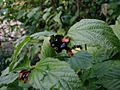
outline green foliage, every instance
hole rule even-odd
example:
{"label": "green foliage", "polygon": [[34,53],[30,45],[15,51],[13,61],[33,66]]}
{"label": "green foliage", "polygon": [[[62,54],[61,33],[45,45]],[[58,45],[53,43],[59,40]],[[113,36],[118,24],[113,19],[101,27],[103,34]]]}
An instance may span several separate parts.
{"label": "green foliage", "polygon": [[120,65],[116,65],[118,66],[115,66],[108,71],[110,72],[107,72],[101,82],[102,82],[102,83],[104,87],[109,89],[110,90],[119,90],[120,88],[120,77],[119,79],[120,75],[119,72],[120,74]]}
{"label": "green foliage", "polygon": [[75,73],[69,66],[68,64],[62,61],[62,62],[57,59],[51,58],[46,58],[45,60],[41,60],[41,62],[37,63],[37,64],[33,70],[32,71],[30,75],[30,80],[29,82],[34,88],[42,90],[51,90],[49,89],[55,90],[53,89],[57,90],[55,89],[62,90],[80,90],[80,81],[78,77]]}
{"label": "green foliage", "polygon": [[15,81],[18,77],[18,75],[12,72],[7,75],[1,76],[0,79],[0,86],[5,85],[7,85],[13,82],[14,82],[14,79]]}
{"label": "green foliage", "polygon": [[69,61],[68,62],[74,70],[79,71],[81,69],[87,69],[91,67],[92,65],[92,61],[93,61],[92,57],[88,52],[84,51],[79,51],[81,52],[77,52],[73,57],[69,58]]}
{"label": "green foliage", "polygon": [[68,32],[67,36],[71,37],[72,42],[71,42],[73,45],[86,44],[100,45],[107,48],[114,48],[116,44],[117,47],[119,47],[118,43],[119,41],[114,34],[111,28],[104,22],[99,20],[91,19],[84,19],[80,21],[76,23],[76,24],[72,26]]}
{"label": "green foliage", "polygon": [[118,38],[120,41],[120,17],[118,17],[118,18],[115,25],[113,26],[113,30],[115,34]]}
{"label": "green foliage", "polygon": [[97,0],[93,1],[95,0],[58,0],[57,1],[51,0],[45,0],[47,1],[39,0],[32,0],[34,1],[29,0],[23,1],[25,0],[15,0],[17,1],[11,0],[10,1],[4,0],[6,1],[1,1],[1,5],[0,5],[2,9],[0,11],[0,15],[3,16],[1,15],[5,16],[4,19],[6,18],[11,19],[15,19],[20,21],[24,24],[22,26],[28,29],[27,31],[30,35],[31,34],[35,32],[46,30],[51,30],[55,31],[61,29],[59,28],[63,28],[65,31],[76,22],[84,18],[91,18],[100,19],[108,22],[113,24],[115,20],[118,16],[120,14],[119,11],[119,1],[117,0],[100,0],[102,1]]}
{"label": "green foliage", "polygon": [[55,51],[50,45],[49,41],[50,37],[46,37],[45,39],[44,37],[44,41],[43,44],[41,48],[41,57],[40,55],[41,59],[44,59],[48,57],[54,57],[56,55]]}
{"label": "green foliage", "polygon": [[[0,15],[3,16],[0,23],[4,23],[4,19],[11,20],[15,19],[21,21],[22,23],[20,27],[22,27],[26,29],[28,35],[22,37],[15,42],[14,48],[14,52],[10,59],[11,61],[8,67],[2,73],[0,77],[0,90],[4,89],[5,90],[17,90],[15,89],[22,90],[119,90],[120,88],[120,57],[120,26],[120,15],[118,18],[115,25],[110,26],[107,24],[114,24],[116,18],[119,14],[119,1],[115,0],[72,0],[25,0],[27,1],[21,0],[6,0],[0,2],[1,11]],[[69,46],[71,47],[74,45],[82,45],[84,50],[73,52],[74,55],[70,57],[67,54],[64,49],[60,54],[56,53],[54,49],[50,45],[49,39],[51,35],[55,35],[59,34],[65,36],[69,36],[70,40]],[[28,76],[28,80],[24,84],[20,78],[20,70],[29,70]],[[9,29],[11,30],[15,27],[13,26]],[[84,19],[86,18],[95,18],[93,19]]]}
{"label": "green foliage", "polygon": [[32,34],[31,37],[31,38],[36,40],[36,39],[40,40],[44,40],[44,37],[48,37],[56,33],[52,32],[44,31],[45,32],[40,32]]}
{"label": "green foliage", "polygon": [[[4,36],[5,41],[8,41],[12,39],[14,41],[20,37],[25,34],[32,34],[36,32],[46,31],[50,31],[61,32],[65,34],[72,25],[77,22],[81,20],[81,19],[90,18],[98,19],[103,20],[109,24],[114,24],[116,19],[120,13],[120,7],[119,9],[120,4],[119,0],[0,0],[0,35],[2,30],[6,32],[8,30],[10,31],[10,35],[13,31],[21,32],[20,28],[21,29],[24,29],[24,33],[22,30],[23,35],[19,35],[19,33],[12,35],[15,36],[14,38],[9,36],[8,31],[5,35],[4,33],[5,38]],[[0,66],[2,70],[5,69],[9,62],[11,62],[11,60],[9,59],[5,59],[11,57],[12,52],[10,55],[11,56],[6,56],[10,54],[7,54],[7,55],[1,51],[0,50],[1,53],[1,57],[0,55],[1,62]],[[14,23],[14,25],[12,25],[8,22],[10,22],[13,21]],[[1,27],[2,24],[6,24],[5,26]],[[10,28],[5,29],[7,24],[8,27]],[[10,53],[9,51],[6,53]],[[4,44],[3,40],[2,43]]]}
{"label": "green foliage", "polygon": [[[79,22],[78,22],[70,28],[65,36],[71,37],[70,38],[70,44],[69,46],[82,44],[83,47],[85,43],[87,47],[87,49],[85,52],[84,50],[76,52],[73,56],[69,57],[67,55],[64,51],[58,55],[55,51],[50,45],[49,38],[50,40],[50,36],[58,33],[50,32],[41,32],[33,34],[30,36],[25,36],[21,38],[17,41],[16,42],[14,53],[12,56],[12,61],[8,69],[7,74],[3,74],[6,72],[5,70],[0,79],[0,84],[2,88],[6,88],[2,86],[7,86],[6,89],[12,88],[12,83],[14,86],[14,82],[17,87],[29,88],[31,87],[36,90],[38,89],[43,90],[97,90],[107,90],[105,89],[112,90],[118,90],[120,89],[119,82],[119,69],[120,61],[119,52],[120,54],[119,45],[120,45],[119,38],[114,31],[116,29],[112,28],[103,21],[94,19],[84,19]],[[25,83],[20,82],[22,81],[17,80],[19,72],[24,69],[26,69],[30,70],[29,74],[28,75],[28,81]],[[31,65],[32,60],[34,60],[35,65]]]}
{"label": "green foliage", "polygon": [[22,41],[17,45],[13,55],[12,60],[10,67],[10,70],[13,69],[13,66],[17,60],[18,55],[20,54],[24,46],[29,42],[30,38],[30,36],[28,36],[24,38],[23,41]]}

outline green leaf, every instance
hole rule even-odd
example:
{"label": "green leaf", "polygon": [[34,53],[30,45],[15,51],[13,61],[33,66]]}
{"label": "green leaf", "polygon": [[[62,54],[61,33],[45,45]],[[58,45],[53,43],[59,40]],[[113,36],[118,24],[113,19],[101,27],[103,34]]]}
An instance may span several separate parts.
{"label": "green leaf", "polygon": [[13,70],[18,70],[28,68],[30,68],[30,60],[29,60],[27,55],[26,55],[22,58],[21,58],[15,63],[13,68],[15,69]]}
{"label": "green leaf", "polygon": [[44,41],[43,44],[41,48],[41,54],[40,58],[43,59],[47,58],[48,57],[52,57],[56,56],[55,50],[50,46],[50,44],[49,39],[51,38],[47,37],[43,39],[45,40]]}
{"label": "green leaf", "polygon": [[102,82],[103,86],[109,90],[120,90],[120,64],[118,65],[117,65],[110,69],[108,73],[105,74],[104,78],[102,78]]}
{"label": "green leaf", "polygon": [[115,34],[118,38],[120,41],[120,25],[115,25],[113,28],[113,30]]}
{"label": "green leaf", "polygon": [[7,88],[8,87],[4,86],[0,88],[0,90],[7,90]]}
{"label": "green leaf", "polygon": [[96,63],[93,65],[91,73],[90,78],[96,77],[100,77],[98,78],[102,77],[102,79],[104,75],[110,71],[108,70],[112,70],[110,69],[117,65],[120,65],[120,61],[118,60],[107,60],[109,61],[105,61],[100,63]]}
{"label": "green leaf", "polygon": [[42,16],[43,20],[47,21],[47,20],[50,16],[51,12],[50,12],[52,9],[52,7],[48,8],[47,7],[44,11],[43,18]]}
{"label": "green leaf", "polygon": [[90,78],[97,77],[101,77],[105,75],[106,73],[106,71],[107,73],[110,68],[112,64],[112,62],[111,61],[107,61],[105,62],[98,63],[93,66],[91,71]]}
{"label": "green leaf", "polygon": [[120,14],[117,19],[117,23],[120,24]]}
{"label": "green leaf", "polygon": [[50,15],[50,12],[46,12],[43,16],[43,20],[45,20],[46,21]]}
{"label": "green leaf", "polygon": [[77,52],[73,57],[69,58],[69,61],[68,61],[70,65],[74,70],[87,69],[91,67],[92,65],[92,57],[88,52],[84,51],[79,51],[81,52]]}
{"label": "green leaf", "polygon": [[40,40],[44,40],[44,37],[48,37],[56,33],[52,32],[45,31],[43,32],[39,32],[31,35],[30,37],[33,39]]}
{"label": "green leaf", "polygon": [[112,57],[118,52],[112,49],[111,49],[99,48],[101,49],[96,49],[96,52],[95,50],[93,56],[95,63],[97,62],[101,62],[108,59],[112,58]]}
{"label": "green leaf", "polygon": [[99,45],[104,46],[106,48],[110,48],[114,49],[116,47],[114,46],[120,47],[120,44],[117,43],[120,43],[119,41],[114,34],[111,28],[104,22],[100,20],[92,19],[82,19],[82,20],[73,25],[69,30],[67,36],[69,36],[71,39],[71,43],[74,45],[84,44]]}
{"label": "green leaf", "polygon": [[61,11],[54,17],[54,21],[57,22],[58,22],[59,25],[62,25],[60,17],[62,13]]}
{"label": "green leaf", "polygon": [[9,73],[8,75],[2,76],[0,78],[0,86],[5,85],[7,85],[15,81],[18,77],[17,73],[11,73],[13,72]]}
{"label": "green leaf", "polygon": [[21,52],[23,48],[29,41],[30,40],[30,36],[26,36],[15,48],[14,54],[12,56],[12,61],[10,65],[10,70],[13,69],[13,66],[16,61],[18,56]]}
{"label": "green leaf", "polygon": [[36,13],[39,9],[39,7],[35,8],[34,8],[31,10],[32,11],[28,13],[27,16],[28,18],[32,18],[30,17],[34,16],[35,13],[36,15]]}
{"label": "green leaf", "polygon": [[59,59],[49,58],[45,58],[47,59],[42,60],[38,63],[37,64],[35,68],[31,71],[29,78],[29,82],[34,88],[42,90],[50,90],[52,88],[54,90],[54,89],[57,90],[82,90],[80,88],[81,83],[78,77],[75,73],[69,66],[68,64],[62,61],[57,60]]}

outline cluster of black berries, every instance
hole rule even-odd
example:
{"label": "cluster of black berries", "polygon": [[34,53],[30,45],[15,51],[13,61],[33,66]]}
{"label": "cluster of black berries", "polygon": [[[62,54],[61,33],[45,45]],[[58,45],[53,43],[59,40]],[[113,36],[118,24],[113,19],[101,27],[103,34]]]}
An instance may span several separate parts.
{"label": "cluster of black berries", "polygon": [[73,54],[72,49],[74,49],[78,51],[80,51],[82,49],[81,45],[74,45],[71,49],[69,46],[68,48],[69,41],[70,43],[70,38],[69,37],[65,37],[61,35],[52,35],[50,39],[50,43],[51,47],[53,47],[57,53],[59,53],[64,49],[65,49],[68,55],[69,56],[73,56]]}
{"label": "cluster of black berries", "polygon": [[64,49],[68,52],[69,51],[70,53],[71,50],[68,46],[69,41],[70,43],[70,38],[69,37],[65,37],[61,35],[54,35],[56,36],[52,35],[50,39],[50,43],[51,47],[53,47],[57,53],[59,53]]}

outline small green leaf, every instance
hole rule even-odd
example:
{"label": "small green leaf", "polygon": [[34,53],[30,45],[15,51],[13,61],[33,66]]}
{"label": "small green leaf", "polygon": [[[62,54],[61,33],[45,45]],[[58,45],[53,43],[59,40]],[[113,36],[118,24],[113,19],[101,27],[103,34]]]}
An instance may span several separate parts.
{"label": "small green leaf", "polygon": [[44,41],[41,49],[41,54],[40,58],[43,59],[44,59],[48,57],[54,57],[56,55],[55,51],[50,45],[49,39],[51,38],[47,37],[43,39],[45,40]]}
{"label": "small green leaf", "polygon": [[92,65],[92,57],[88,52],[84,51],[79,51],[81,52],[77,52],[73,57],[69,58],[69,61],[68,61],[70,65],[74,70],[87,69],[91,67]]}
{"label": "small green leaf", "polygon": [[46,12],[43,16],[43,20],[47,20],[50,14],[50,12]]}
{"label": "small green leaf", "polygon": [[39,9],[39,7],[35,8],[34,8],[31,10],[32,11],[28,13],[27,16],[28,18],[32,18],[30,17],[34,16],[35,13],[36,15],[36,13]]}
{"label": "small green leaf", "polygon": [[35,68],[31,71],[29,78],[29,82],[34,88],[42,90],[50,90],[51,88],[57,90],[55,89],[60,90],[81,90],[81,86],[80,88],[81,83],[78,77],[75,73],[69,66],[68,64],[62,61],[57,60],[59,59],[49,58],[45,58],[47,59],[42,60],[38,63],[37,64]]}
{"label": "small green leaf", "polygon": [[119,23],[113,26],[113,31],[120,41],[120,24]]}
{"label": "small green leaf", "polygon": [[27,55],[26,55],[22,58],[21,58],[15,63],[13,68],[15,69],[13,70],[18,70],[28,68],[30,68],[30,60],[29,60]]}
{"label": "small green leaf", "polygon": [[14,54],[12,56],[12,61],[10,65],[10,70],[13,69],[13,66],[16,61],[18,56],[21,52],[23,48],[29,41],[30,40],[30,36],[26,36],[15,48]]}
{"label": "small green leaf", "polygon": [[13,61],[16,61],[17,57],[20,53],[25,45],[29,42],[30,38],[29,36],[25,36],[27,37],[22,41],[15,47],[15,51],[13,55]]}
{"label": "small green leaf", "polygon": [[120,24],[120,14],[117,19],[117,23]]}
{"label": "small green leaf", "polygon": [[54,17],[54,21],[58,22],[59,25],[62,25],[60,17],[62,13],[61,11]]}

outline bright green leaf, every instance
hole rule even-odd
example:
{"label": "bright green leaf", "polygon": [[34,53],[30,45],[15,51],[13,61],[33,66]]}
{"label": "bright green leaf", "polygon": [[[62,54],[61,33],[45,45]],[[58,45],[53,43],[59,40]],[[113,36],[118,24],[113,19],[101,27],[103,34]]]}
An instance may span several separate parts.
{"label": "bright green leaf", "polygon": [[18,56],[21,52],[24,46],[29,42],[30,38],[30,36],[26,36],[15,48],[15,49],[14,53],[12,57],[12,61],[10,65],[10,70],[13,69],[13,66],[16,61]]}

